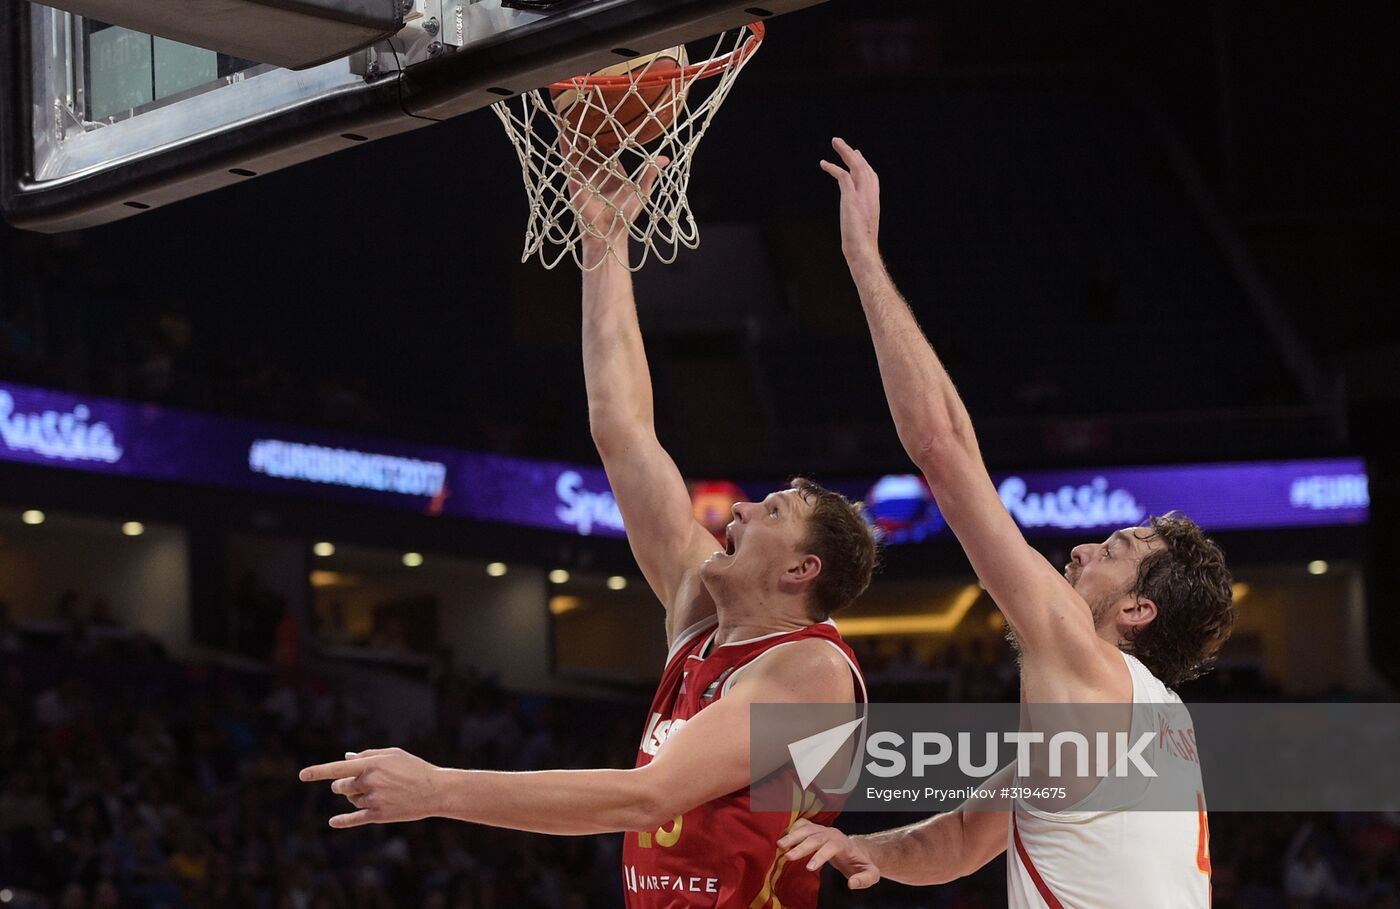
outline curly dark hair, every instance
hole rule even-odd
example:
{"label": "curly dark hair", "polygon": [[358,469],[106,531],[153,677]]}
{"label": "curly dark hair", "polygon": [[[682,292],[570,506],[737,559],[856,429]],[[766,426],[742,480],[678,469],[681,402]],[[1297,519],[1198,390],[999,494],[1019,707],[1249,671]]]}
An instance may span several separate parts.
{"label": "curly dark hair", "polygon": [[1234,621],[1232,579],[1221,548],[1184,514],[1175,511],[1151,518],[1149,524],[1136,531],[1140,539],[1154,539],[1164,544],[1142,560],[1131,593],[1154,601],[1158,613],[1152,622],[1129,638],[1125,647],[1170,688],[1206,673],[1217,652],[1231,634]]}
{"label": "curly dark hair", "polygon": [[873,531],[864,516],[864,506],[803,477],[791,479],[790,485],[811,507],[804,548],[821,559],[823,568],[812,583],[811,600],[821,619],[853,602],[868,587],[878,560],[878,547]]}

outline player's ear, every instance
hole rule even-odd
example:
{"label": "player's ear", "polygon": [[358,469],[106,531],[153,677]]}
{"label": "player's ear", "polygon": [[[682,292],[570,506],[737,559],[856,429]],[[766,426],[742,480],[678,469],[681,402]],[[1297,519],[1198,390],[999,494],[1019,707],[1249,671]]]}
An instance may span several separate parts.
{"label": "player's ear", "polygon": [[820,573],[822,569],[822,563],[820,558],[814,554],[804,554],[799,560],[788,567],[782,579],[782,584],[795,592],[800,588],[811,583]]}
{"label": "player's ear", "polygon": [[1137,594],[1131,604],[1125,607],[1120,617],[1120,623],[1126,626],[1126,630],[1136,632],[1144,629],[1158,616],[1158,608],[1155,601]]}

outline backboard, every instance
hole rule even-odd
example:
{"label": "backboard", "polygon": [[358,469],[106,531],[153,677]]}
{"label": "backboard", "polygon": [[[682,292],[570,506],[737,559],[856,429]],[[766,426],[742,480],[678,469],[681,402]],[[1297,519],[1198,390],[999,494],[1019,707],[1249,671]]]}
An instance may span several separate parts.
{"label": "backboard", "polygon": [[12,225],[49,233],[100,225],[357,145],[433,124],[552,82],[602,68],[624,58],[708,37],[732,28],[824,2],[820,0],[402,0],[404,26],[394,37],[343,58],[296,72],[98,22],[23,0],[0,0],[0,205]]}

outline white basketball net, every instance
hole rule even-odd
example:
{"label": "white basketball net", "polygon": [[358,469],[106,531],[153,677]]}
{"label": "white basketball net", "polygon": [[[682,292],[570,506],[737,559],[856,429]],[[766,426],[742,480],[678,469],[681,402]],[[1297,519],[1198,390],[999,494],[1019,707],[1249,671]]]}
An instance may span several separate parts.
{"label": "white basketball net", "polygon": [[[696,249],[700,238],[686,195],[694,153],[739,73],[764,38],[761,22],[719,35],[710,55],[665,77],[674,83],[651,108],[638,89],[657,88],[657,76],[645,72],[602,78],[582,76],[492,105],[518,155],[529,204],[529,216],[521,262],[537,255],[543,267],[552,269],[569,255],[581,269],[590,271],[601,265],[605,257],[586,262],[581,245],[585,234],[607,240],[609,224],[581,224],[569,199],[571,178],[580,191],[604,200],[612,215],[598,221],[625,220],[617,199],[599,191],[600,175],[625,174],[634,186],[663,156],[671,162],[659,172],[649,199],[631,192],[633,204],[640,202],[642,210],[626,229],[641,251],[635,263],[608,242],[608,254],[637,272],[652,255],[667,263],[674,262],[681,246]],[[556,113],[550,94],[568,88],[578,93],[578,104],[589,105],[584,117],[572,111],[570,121]],[[613,113],[629,106],[634,113],[640,104],[648,110],[642,127],[623,128]],[[626,136],[616,149],[592,141],[599,136]],[[661,135],[642,145],[634,137],[658,130]],[[584,121],[598,121],[589,134],[580,129]]]}

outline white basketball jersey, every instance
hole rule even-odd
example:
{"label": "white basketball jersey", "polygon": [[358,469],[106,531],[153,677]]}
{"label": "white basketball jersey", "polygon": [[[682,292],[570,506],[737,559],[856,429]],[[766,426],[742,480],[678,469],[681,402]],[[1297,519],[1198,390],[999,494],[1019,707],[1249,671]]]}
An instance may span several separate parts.
{"label": "white basketball jersey", "polygon": [[[1128,810],[1043,812],[1019,799],[1013,806],[1008,833],[1008,907],[1019,909],[1208,909],[1211,899],[1209,837],[1199,763],[1193,749],[1185,756],[1156,738],[1148,750],[1154,769],[1164,762],[1180,762],[1145,785],[1194,787],[1197,811]],[[1132,676],[1134,704],[1172,704],[1173,728],[1189,716],[1178,697],[1133,656],[1123,655]],[[1137,716],[1151,711],[1134,710],[1133,741],[1147,727]],[[1194,728],[1174,731],[1194,741]],[[1192,793],[1184,793],[1188,805]]]}

